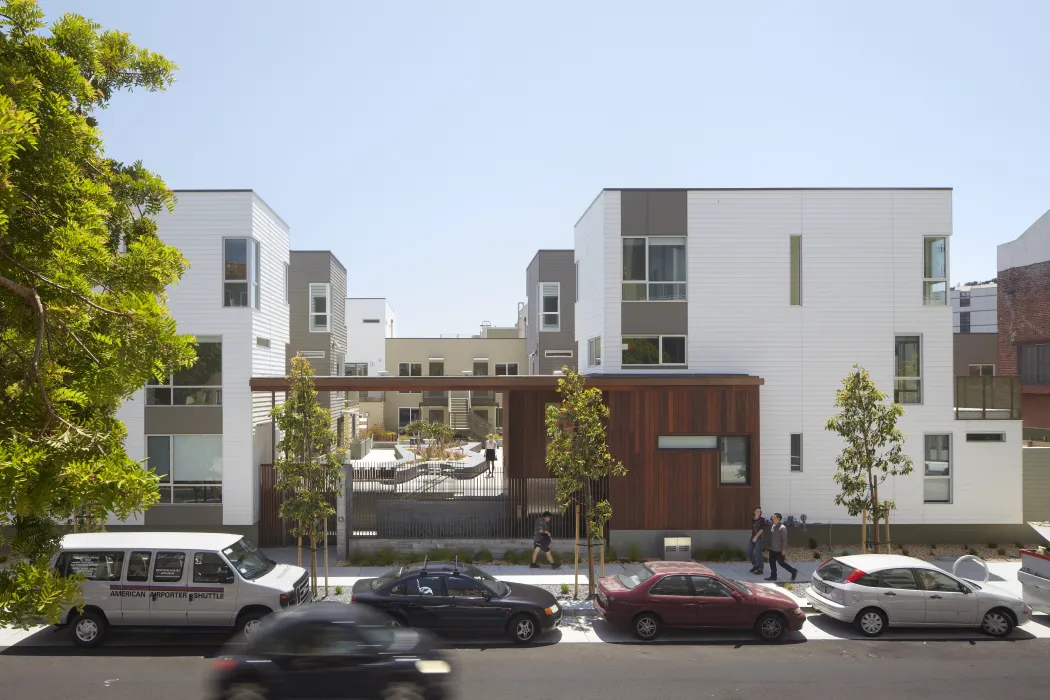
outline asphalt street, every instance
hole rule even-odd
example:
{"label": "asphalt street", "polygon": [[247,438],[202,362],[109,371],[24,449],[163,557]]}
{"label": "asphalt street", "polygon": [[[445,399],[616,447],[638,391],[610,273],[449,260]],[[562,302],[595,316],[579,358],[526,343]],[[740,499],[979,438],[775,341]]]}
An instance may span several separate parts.
{"label": "asphalt street", "polygon": [[[574,645],[550,644],[524,648],[452,643],[451,655],[457,671],[456,697],[466,700],[520,700],[527,698],[590,700],[674,700],[766,698],[812,700],[816,698],[951,700],[1008,697],[1012,700],[1046,700],[1050,678],[1050,640],[1032,639],[956,641],[868,641],[852,640],[790,643],[772,646],[752,643],[687,643],[644,646],[632,644]],[[0,654],[0,698],[7,700],[190,700],[202,697],[205,675],[221,640],[195,637],[163,647],[136,643],[84,651],[62,646],[11,647]]]}

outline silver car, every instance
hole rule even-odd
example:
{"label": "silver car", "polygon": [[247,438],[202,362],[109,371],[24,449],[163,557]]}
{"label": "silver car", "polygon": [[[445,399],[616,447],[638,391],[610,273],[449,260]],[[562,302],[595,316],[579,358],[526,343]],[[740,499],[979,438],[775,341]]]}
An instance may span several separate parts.
{"label": "silver car", "polygon": [[818,567],[806,592],[807,599],[821,613],[842,622],[853,623],[860,634],[876,638],[889,626],[912,627],[979,627],[987,634],[997,637],[1007,637],[1016,626],[1031,620],[1032,608],[1008,591],[988,583],[978,583],[949,574],[932,564],[915,558],[896,555],[869,554],[831,558]]}

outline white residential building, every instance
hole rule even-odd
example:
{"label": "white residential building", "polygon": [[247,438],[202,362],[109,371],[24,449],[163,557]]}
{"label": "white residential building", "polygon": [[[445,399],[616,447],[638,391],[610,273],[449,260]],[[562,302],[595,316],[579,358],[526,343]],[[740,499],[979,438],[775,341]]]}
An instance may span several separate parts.
{"label": "white residential building", "polygon": [[255,536],[259,517],[259,465],[271,459],[270,394],[251,394],[250,377],[285,376],[285,350],[289,340],[289,310],[287,292],[289,256],[289,229],[286,223],[252,190],[176,190],[177,204],[172,214],[162,210],[157,219],[159,238],[179,249],[190,264],[179,283],[168,289],[168,307],[181,332],[197,337],[199,362],[192,368],[176,373],[166,385],[148,386],[134,394],[117,412],[127,427],[126,449],[130,457],[148,464],[162,474],[161,501],[128,525],[142,525],[155,529],[221,529]]}
{"label": "white residential building", "polygon": [[950,294],[953,316],[953,332],[958,333],[997,333],[997,295],[998,287],[994,281],[968,285],[958,285],[952,288]]}
{"label": "white residential building", "polygon": [[728,189],[724,190],[602,190],[575,226],[575,257],[578,279],[575,325],[580,371],[589,374],[697,373],[755,375],[765,380],[760,392],[760,491],[766,513],[805,514],[811,523],[856,523],[836,504],[835,461],[842,447],[840,438],[824,429],[842,380],[857,363],[866,368],[879,387],[905,406],[899,426],[907,437],[906,452],[914,460],[914,473],[887,481],[879,496],[896,502],[895,524],[1016,524],[1021,522],[1021,422],[1017,420],[956,420],[954,397],[952,306],[948,305],[949,255],[952,226],[952,192],[946,189]]}
{"label": "white residential building", "polygon": [[[346,298],[345,303],[345,319],[347,343],[344,368],[346,375],[365,376],[379,376],[387,372],[386,361],[386,342],[388,338],[394,338],[397,330],[395,311],[385,298]],[[358,431],[365,431],[371,426],[380,426],[384,425],[385,395],[382,391],[358,392],[359,404],[358,412],[359,416]]]}

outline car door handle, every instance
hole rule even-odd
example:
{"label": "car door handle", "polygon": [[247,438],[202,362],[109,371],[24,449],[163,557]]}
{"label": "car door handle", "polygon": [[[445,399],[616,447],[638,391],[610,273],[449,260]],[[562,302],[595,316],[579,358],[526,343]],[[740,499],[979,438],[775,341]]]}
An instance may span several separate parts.
{"label": "car door handle", "polygon": [[942,599],[942,596],[938,595],[933,595],[929,597],[932,599]]}
{"label": "car door handle", "polygon": [[895,593],[891,591],[888,591],[883,593],[883,595],[888,596],[896,596],[896,593]]}

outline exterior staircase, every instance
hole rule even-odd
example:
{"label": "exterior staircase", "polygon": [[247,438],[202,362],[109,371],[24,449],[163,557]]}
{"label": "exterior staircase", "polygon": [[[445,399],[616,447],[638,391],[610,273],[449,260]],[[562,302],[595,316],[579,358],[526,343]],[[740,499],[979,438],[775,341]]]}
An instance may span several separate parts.
{"label": "exterior staircase", "polygon": [[466,433],[471,429],[470,415],[471,415],[469,398],[460,396],[450,395],[449,402],[449,426],[458,434]]}

